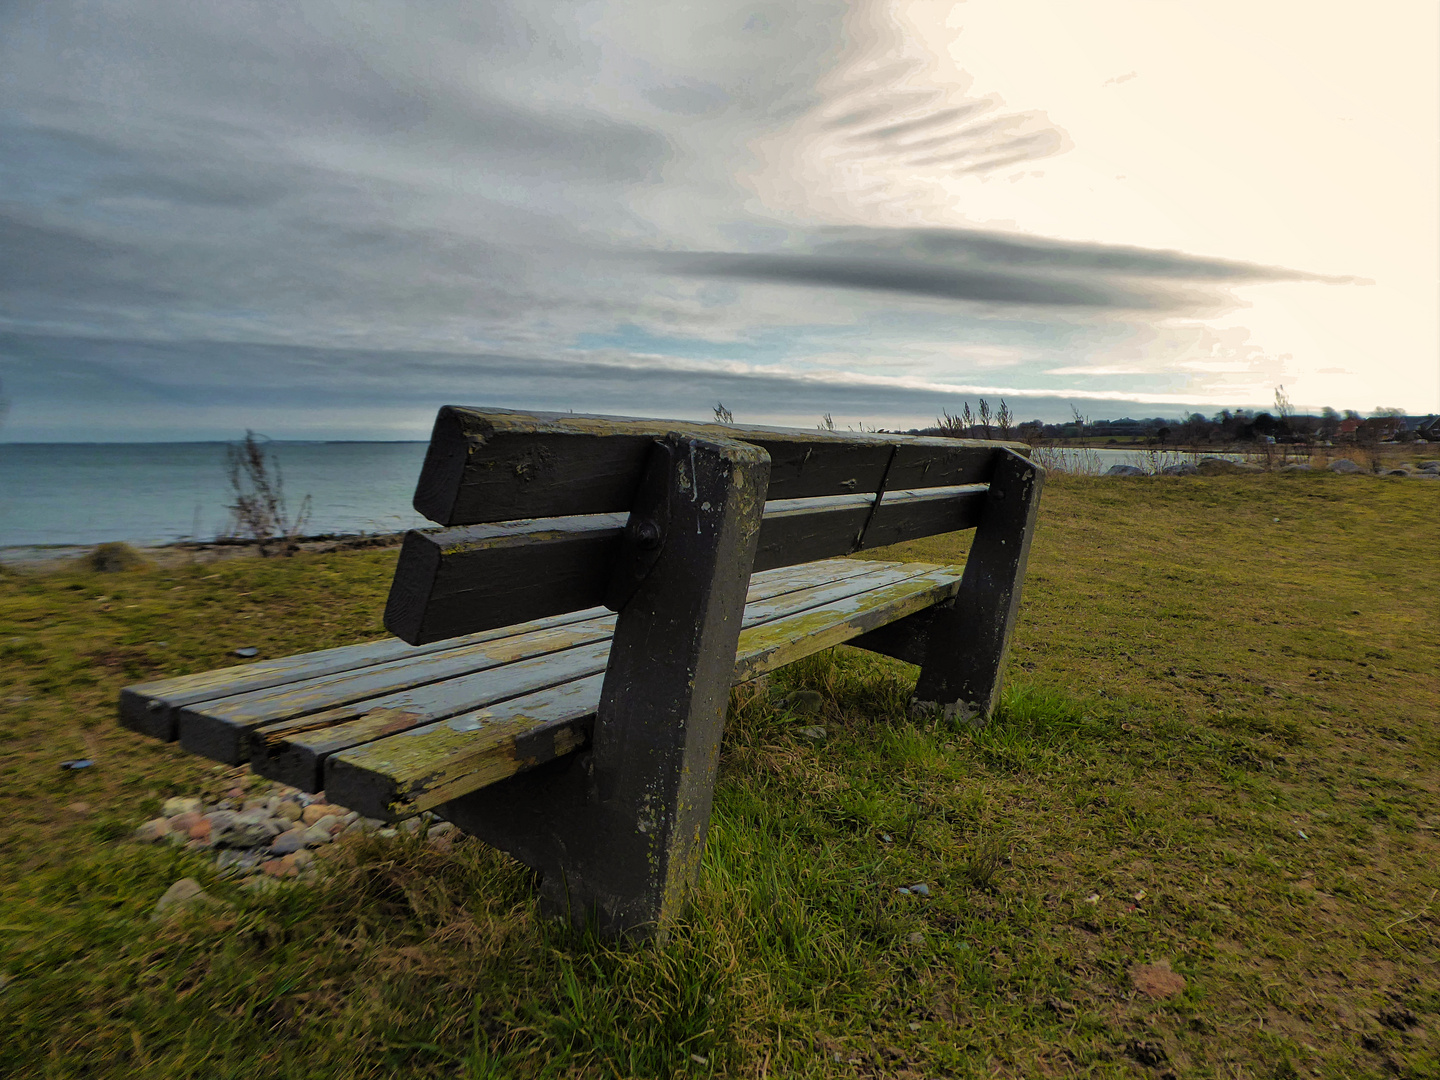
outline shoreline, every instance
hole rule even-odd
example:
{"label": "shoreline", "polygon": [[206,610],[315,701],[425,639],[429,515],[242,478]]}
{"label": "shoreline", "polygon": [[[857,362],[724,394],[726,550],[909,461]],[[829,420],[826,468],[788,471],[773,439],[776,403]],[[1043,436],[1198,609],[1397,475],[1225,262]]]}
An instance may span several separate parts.
{"label": "shoreline", "polygon": [[406,531],[389,533],[317,534],[288,540],[261,541],[225,537],[209,541],[182,540],[151,544],[116,541],[76,544],[30,545],[0,546],[0,566],[16,569],[57,568],[73,560],[84,558],[106,543],[125,543],[152,564],[163,567],[190,564],[202,565],[237,558],[252,558],[303,553],[324,553],[346,550],[375,549],[399,547]]}

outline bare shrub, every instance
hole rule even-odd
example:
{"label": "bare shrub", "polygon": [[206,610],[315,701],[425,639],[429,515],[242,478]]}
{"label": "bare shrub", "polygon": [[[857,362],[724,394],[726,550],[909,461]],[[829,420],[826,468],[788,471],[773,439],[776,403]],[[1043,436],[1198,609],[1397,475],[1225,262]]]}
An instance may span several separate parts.
{"label": "bare shrub", "polygon": [[285,498],[283,476],[278,461],[267,449],[268,440],[248,429],[243,440],[227,447],[227,473],[236,500],[228,507],[232,515],[231,535],[255,541],[262,545],[271,540],[293,540],[300,535],[311,515],[311,498],[306,495],[293,519],[289,514]]}
{"label": "bare shrub", "polygon": [[717,423],[729,425],[734,423],[733,413],[721,402],[717,402],[713,410],[714,418]]}

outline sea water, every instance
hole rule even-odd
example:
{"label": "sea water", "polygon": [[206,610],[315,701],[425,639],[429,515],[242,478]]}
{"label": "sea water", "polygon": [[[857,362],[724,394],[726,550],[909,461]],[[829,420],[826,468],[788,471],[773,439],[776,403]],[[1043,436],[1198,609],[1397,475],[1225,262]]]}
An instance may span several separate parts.
{"label": "sea water", "polygon": [[[227,443],[169,443],[103,444],[0,444],[0,547],[92,544],[116,540],[150,546],[184,539],[211,540],[232,531],[230,506],[237,499],[226,469]],[[308,494],[312,511],[304,529],[305,534],[391,532],[427,524],[410,506],[425,449],[421,442],[275,442],[267,444],[272,460],[278,463],[290,514],[295,514]]]}
{"label": "sea water", "polygon": [[[228,477],[225,442],[177,443],[0,444],[0,548],[28,548],[44,545],[86,545],[119,540],[143,546],[184,540],[212,540],[233,531],[230,507],[237,497]],[[278,463],[290,514],[296,513],[307,494],[312,508],[304,534],[393,532],[429,524],[411,509],[411,500],[426,446],[420,442],[316,442],[276,441],[267,444],[272,460]],[[1108,450],[1040,451],[1038,457],[1050,467],[1075,472],[1102,472],[1114,464],[1136,464],[1150,471],[1182,459],[1183,455]]]}

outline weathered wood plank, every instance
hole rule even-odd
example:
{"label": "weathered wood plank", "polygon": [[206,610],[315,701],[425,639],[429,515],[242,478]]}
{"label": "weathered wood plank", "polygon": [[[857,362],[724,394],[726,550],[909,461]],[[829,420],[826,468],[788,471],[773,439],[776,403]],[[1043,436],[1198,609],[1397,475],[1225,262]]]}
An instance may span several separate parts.
{"label": "weathered wood plank", "polygon": [[[566,680],[604,672],[609,657],[608,638],[592,645],[492,669],[478,674],[463,673],[444,682],[404,689],[390,695],[359,700],[292,718],[253,710],[246,716],[206,717],[248,746],[251,765],[263,776],[313,791],[322,786],[320,771],[325,758],[339,751]],[[835,578],[801,589],[789,588],[790,583],[775,579],[752,589],[742,622],[743,627],[774,620],[906,580],[933,568],[925,564],[864,563],[848,562],[835,568]],[[220,737],[211,732],[211,746],[220,745]]]}
{"label": "weathered wood plank", "polygon": [[[385,615],[385,626],[403,640],[420,644],[600,602],[605,596],[619,552],[625,515],[600,514],[409,532],[398,560]],[[968,485],[929,489],[888,491],[874,512],[872,495],[848,495],[766,502],[754,570],[762,571],[975,526],[985,503],[985,487]]]}
{"label": "weathered wood plank", "polygon": [[485,641],[611,615],[602,608],[564,613],[524,624],[493,629],[418,646],[390,638],[229,667],[130,686],[121,691],[119,711],[122,726],[151,737],[173,742],[178,736],[178,712],[184,706],[342,672],[464,648]]}
{"label": "weathered wood plank", "polygon": [[[402,817],[427,809],[579,747],[587,740],[599,698],[598,674],[570,684],[563,694],[556,688],[483,708],[336,753],[325,768],[326,795],[371,816]],[[736,685],[952,597],[959,588],[961,570],[929,567],[922,572],[821,606],[747,626],[741,633],[731,680]]]}
{"label": "weathered wood plank", "polygon": [[594,642],[606,642],[613,634],[613,615],[566,626],[503,638],[408,661],[400,661],[182,707],[178,719],[180,745],[188,751],[232,764],[244,760],[247,752],[245,733],[253,728],[360,701],[374,701],[404,689],[417,694],[423,686],[444,685],[526,659],[565,651]]}
{"label": "weathered wood plank", "polygon": [[438,414],[413,505],[421,514],[442,525],[463,525],[519,519],[628,511],[649,449],[656,438],[672,431],[705,437],[738,439],[765,449],[772,459],[768,500],[876,492],[888,466],[895,474],[887,485],[892,489],[987,482],[998,445],[1029,452],[1022,444],[654,420],[545,413],[525,413],[446,406]]}

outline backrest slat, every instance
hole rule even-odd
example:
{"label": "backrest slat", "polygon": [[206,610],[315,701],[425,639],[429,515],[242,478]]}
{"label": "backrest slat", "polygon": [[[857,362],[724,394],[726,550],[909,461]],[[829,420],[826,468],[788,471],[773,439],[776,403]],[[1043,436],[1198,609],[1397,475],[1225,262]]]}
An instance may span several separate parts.
{"label": "backrest slat", "polygon": [[874,493],[883,480],[892,491],[988,482],[997,446],[1024,449],[1018,444],[863,433],[817,431],[559,414],[503,412],[448,406],[439,411],[413,504],[419,512],[441,525],[464,525],[529,518],[628,511],[653,440],[669,432],[722,436],[762,446],[772,455],[768,500]]}
{"label": "backrest slat", "polygon": [[[385,627],[404,641],[421,644],[597,605],[604,600],[627,518],[625,514],[600,514],[411,531],[404,540],[385,614]],[[766,502],[753,571],[798,564],[976,526],[987,495],[984,485],[888,492],[872,517],[873,496],[853,495]]]}

